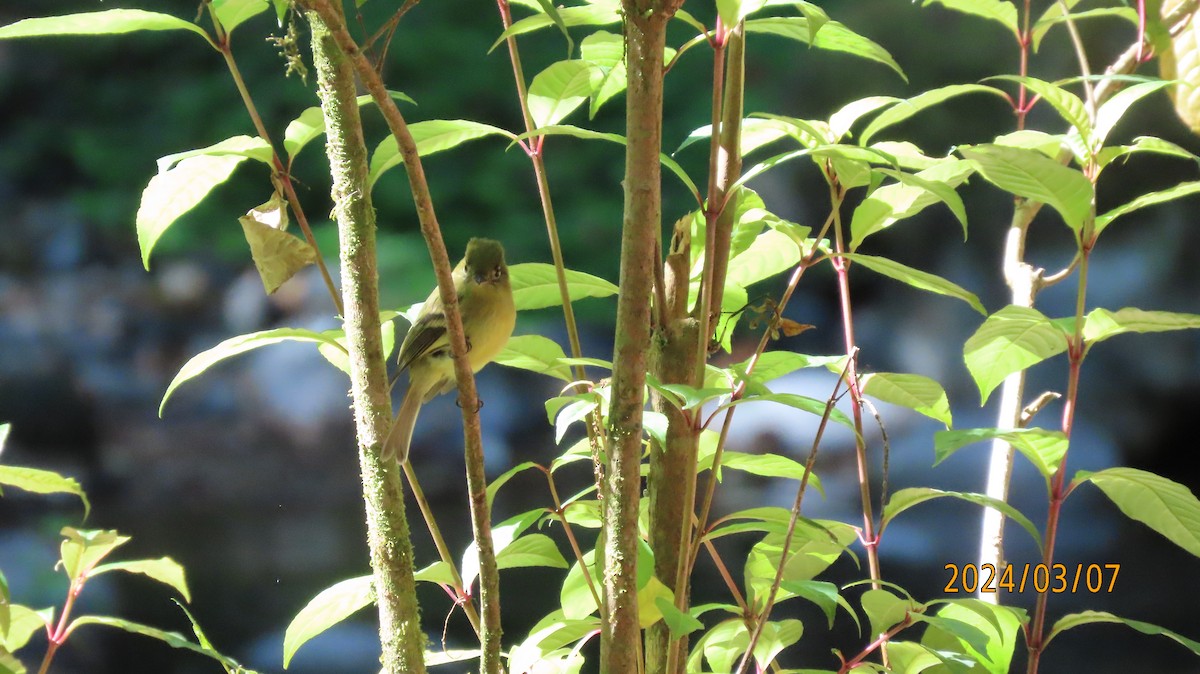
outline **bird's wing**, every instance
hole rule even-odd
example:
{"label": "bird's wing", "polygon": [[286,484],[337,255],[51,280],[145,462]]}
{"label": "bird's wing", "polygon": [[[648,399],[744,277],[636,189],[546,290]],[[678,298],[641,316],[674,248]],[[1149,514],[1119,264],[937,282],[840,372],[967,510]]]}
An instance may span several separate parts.
{"label": "bird's wing", "polygon": [[410,329],[402,345],[399,356],[399,370],[402,371],[410,366],[412,362],[435,349],[444,347],[448,342],[444,315],[440,312],[422,315]]}

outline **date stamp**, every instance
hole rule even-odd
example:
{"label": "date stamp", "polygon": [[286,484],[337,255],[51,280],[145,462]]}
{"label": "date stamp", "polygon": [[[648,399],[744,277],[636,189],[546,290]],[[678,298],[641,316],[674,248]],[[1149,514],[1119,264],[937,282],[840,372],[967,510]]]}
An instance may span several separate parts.
{"label": "date stamp", "polygon": [[947,593],[995,593],[1002,589],[1008,592],[1024,593],[1027,588],[1039,593],[1074,593],[1085,592],[1095,594],[1103,592],[1113,593],[1120,568],[1119,563],[1095,564],[1054,564],[1048,567],[1044,564],[1005,565],[999,570],[991,564],[976,565],[947,563],[944,567],[951,575],[943,590]]}

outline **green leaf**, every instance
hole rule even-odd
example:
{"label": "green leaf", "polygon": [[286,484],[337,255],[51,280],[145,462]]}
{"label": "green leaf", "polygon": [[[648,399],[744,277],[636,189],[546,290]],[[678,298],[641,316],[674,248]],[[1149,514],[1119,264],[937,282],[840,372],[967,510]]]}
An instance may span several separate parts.
{"label": "green leaf", "polygon": [[[749,634],[743,620],[739,618],[731,618],[719,623],[706,633],[696,644],[688,661],[686,672],[713,671],[711,672],[733,672],[738,659],[749,647]],[[710,667],[703,670],[701,661],[702,657],[708,661]]]}
{"label": "green leaf", "polygon": [[835,142],[839,142],[848,135],[853,125],[864,116],[882,108],[890,106],[902,101],[902,99],[890,96],[872,96],[854,101],[845,105],[831,116],[828,123]]}
{"label": "green leaf", "polygon": [[810,20],[806,17],[773,17],[746,20],[743,27],[747,33],[760,33],[774,35],[798,41],[820,49],[845,53],[886,65],[907,81],[905,73],[887,50],[873,41],[853,31],[837,21],[830,20],[822,24],[814,35],[810,27]]}
{"label": "green leaf", "polygon": [[568,382],[573,379],[570,369],[560,361],[565,355],[561,346],[546,337],[531,334],[511,337],[502,351],[495,357],[494,362],[509,367],[527,370],[553,377]]}
{"label": "green leaf", "polygon": [[759,640],[754,649],[754,658],[760,671],[766,671],[779,653],[799,641],[803,633],[803,626],[800,620],[793,619],[777,621],[769,621],[763,625]]}
{"label": "green leaf", "polygon": [[[90,512],[90,504],[85,493],[79,483],[73,478],[68,478],[51,471],[24,467],[0,465],[0,485],[15,487],[22,490],[40,494],[65,493],[73,494],[79,497],[83,503],[85,510],[85,520]],[[8,424],[4,424],[0,429],[0,449],[3,449],[3,436],[7,434]]]}
{"label": "green leaf", "polygon": [[0,646],[0,674],[27,674],[28,670],[18,659],[4,648]]}
{"label": "green leaf", "polygon": [[1097,113],[1095,127],[1092,136],[1093,147],[1098,150],[1103,145],[1111,131],[1132,105],[1146,96],[1172,85],[1173,82],[1161,80],[1138,83],[1120,90],[1101,105]]}
{"label": "green leaf", "polygon": [[903,621],[909,613],[916,610],[920,607],[910,599],[897,596],[888,590],[880,589],[868,589],[862,596],[860,600],[862,607],[868,618],[871,629],[871,635],[876,636],[882,634],[895,625]]}
{"label": "green leaf", "polygon": [[508,37],[524,34],[561,23],[568,27],[584,25],[606,25],[619,22],[621,18],[619,2],[609,1],[591,2],[585,5],[573,7],[563,7],[558,9],[558,21],[544,13],[538,13],[515,22],[499,36],[489,49],[489,52],[506,41]]}
{"label": "green leaf", "polygon": [[1104,470],[1094,473],[1082,472],[1076,476],[1076,481],[1088,481],[1100,488],[1125,515],[1146,525],[1193,555],[1200,557],[1200,500],[1185,486],[1161,476],[1149,472],[1131,468],[1118,467]]}
{"label": "green leaf", "polygon": [[551,126],[559,122],[585,101],[596,91],[604,77],[604,72],[594,64],[581,60],[568,60],[556,62],[534,77],[529,86],[527,101],[530,115],[537,127]]}
{"label": "green leaf", "polygon": [[113,9],[104,11],[25,19],[0,28],[0,39],[7,39],[65,35],[94,35],[121,34],[138,31],[188,30],[201,36],[211,45],[215,47],[205,31],[194,24],[170,15],[134,9]]}
{"label": "green leaf", "polygon": [[194,356],[183,366],[169,385],[160,404],[159,411],[160,418],[167,401],[178,386],[198,376],[217,363],[233,356],[261,347],[286,341],[310,342],[330,345],[334,348],[343,348],[332,336],[306,329],[292,328],[278,328],[238,336],[230,338],[209,349]]}
{"label": "green leaf", "polygon": [[[919,674],[945,663],[945,658],[934,650],[921,644],[894,639],[890,639],[883,644],[890,667],[889,671],[907,674]],[[947,670],[959,674],[954,669]],[[967,671],[963,668],[958,671]]]}
{"label": "green leaf", "polygon": [[1146,635],[1164,636],[1184,646],[1196,655],[1200,655],[1200,643],[1182,636],[1170,630],[1149,623],[1119,617],[1108,612],[1094,611],[1090,610],[1063,616],[1055,623],[1045,641],[1046,645],[1057,635],[1067,630],[1084,624],[1101,623],[1112,623],[1123,624]]}
{"label": "green leaf", "polygon": [[1105,213],[1096,217],[1095,226],[1095,231],[1097,235],[1101,232],[1114,220],[1129,213],[1145,207],[1171,201],[1200,192],[1200,180],[1180,183],[1168,189],[1154,192],[1145,193],[1132,200]]}
{"label": "green leaf", "polygon": [[979,171],[986,179],[1002,189],[1020,197],[1047,204],[1056,210],[1070,229],[1078,236],[1091,211],[1094,187],[1083,174],[1035,151],[996,145],[978,145],[971,147],[960,147],[959,151],[967,159],[975,163]]}
{"label": "green leaf", "polygon": [[965,362],[981,393],[982,403],[986,403],[991,392],[1008,376],[1065,351],[1067,346],[1067,335],[1041,313],[1031,308],[1010,305],[990,315],[964,345]]}
{"label": "green leaf", "polygon": [[103,616],[81,616],[73,621],[68,628],[68,632],[73,632],[76,628],[90,624],[102,625],[117,628],[132,633],[150,637],[163,642],[172,647],[189,650],[204,655],[217,661],[229,670],[245,674],[256,674],[243,667],[236,661],[222,654],[211,648],[207,648],[194,643],[179,633],[166,631],[149,626],[113,617]]}
{"label": "green leaf", "polygon": [[1007,0],[925,0],[922,6],[928,6],[936,3],[952,10],[984,18],[1001,24],[1016,37],[1020,37],[1017,9],[1013,3]]}
{"label": "green leaf", "polygon": [[768,229],[757,236],[752,244],[744,251],[731,259],[728,264],[726,282],[745,287],[794,267],[802,258],[802,252],[800,248],[789,235],[774,229]]}
{"label": "green leaf", "polygon": [[136,217],[136,228],[144,266],[148,271],[150,255],[155,245],[171,224],[202,201],[213,188],[227,180],[236,168],[247,157],[236,155],[200,155],[184,159],[172,168],[153,177],[142,193],[141,200]]}
{"label": "green leaf", "polygon": [[213,0],[212,5],[220,23],[227,34],[232,33],[235,28],[245,21],[267,10],[269,6],[268,0]]}
{"label": "green leaf", "polygon": [[51,607],[36,611],[25,606],[17,604],[8,605],[9,613],[9,621],[7,630],[0,632],[0,647],[11,652],[19,650],[26,645],[34,633],[40,630],[46,630],[53,622],[55,609]]}
{"label": "green leaf", "polygon": [[942,423],[949,429],[953,424],[947,396],[942,386],[934,380],[920,375],[892,373],[870,373],[861,378],[860,385],[863,393],[885,402],[906,407]]}
{"label": "green leaf", "polygon": [[1176,144],[1156,137],[1146,136],[1141,136],[1134,139],[1132,145],[1120,146],[1111,146],[1103,148],[1098,152],[1096,160],[1100,168],[1104,168],[1114,161],[1132,154],[1143,153],[1157,154],[1185,159],[1200,163],[1200,157]]}
{"label": "green leaf", "polygon": [[925,110],[947,100],[964,94],[980,92],[1003,96],[1003,92],[989,86],[978,84],[957,84],[932,89],[905,100],[899,101],[879,115],[860,133],[859,140],[860,145],[867,145],[875,134],[884,129],[904,121]]}
{"label": "green leaf", "polygon": [[[1126,19],[1136,26],[1138,22],[1137,11],[1131,7],[1103,7],[1064,15],[1061,4],[1053,1],[1032,28],[1032,46],[1035,53],[1039,50],[1041,42],[1048,31],[1055,26],[1068,20],[1073,21],[1079,21],[1085,19],[1110,16]],[[1072,2],[1068,4],[1076,4]]]}
{"label": "green leaf", "polygon": [[518,537],[497,554],[496,561],[498,569],[529,567],[569,568],[569,565],[552,539],[542,534],[533,533]]}
{"label": "green leaf", "polygon": [[660,597],[655,600],[655,604],[669,628],[672,638],[678,638],[699,630],[703,628],[703,624],[693,616],[676,608],[673,602],[664,597]]}
{"label": "green leaf", "polygon": [[964,301],[979,313],[986,315],[986,311],[976,295],[939,276],[910,267],[886,258],[855,253],[841,254],[841,256],[851,260],[875,272],[907,284],[915,288]]}
{"label": "green leaf", "polygon": [[531,468],[540,467],[536,462],[530,461],[526,461],[512,467],[499,476],[488,485],[486,490],[488,507],[491,507],[496,494],[501,487],[514,476],[522,472]]}
{"label": "green leaf", "polygon": [[[507,130],[491,125],[464,119],[418,121],[408,126],[417,149],[418,155],[423,157],[455,147],[465,142],[498,134],[515,141],[516,136]],[[368,179],[372,187],[382,174],[395,166],[403,164],[403,157],[400,152],[394,136],[389,135],[378,144],[371,157]]]}
{"label": "green leaf", "polygon": [[1031,521],[1007,502],[978,493],[950,491],[924,487],[902,489],[889,496],[880,523],[881,533],[896,516],[912,507],[931,500],[946,497],[950,497],[992,508],[999,511],[1017,523],[1029,533],[1041,551],[1042,541],[1040,534]]}
{"label": "green leaf", "polygon": [[[801,480],[806,472],[803,464],[787,457],[771,453],[745,453],[729,450],[722,453],[721,469],[737,470],[759,476]],[[710,454],[698,460],[697,470],[711,469],[714,456]],[[814,473],[809,475],[809,485],[816,489],[824,496],[824,491],[818,476]]]}
{"label": "green leaf", "polygon": [[309,142],[324,134],[325,128],[324,116],[320,107],[314,106],[304,110],[300,116],[290,122],[287,126],[284,133],[284,147],[289,159],[293,159]]}
{"label": "green leaf", "polygon": [[[562,584],[560,594],[560,605],[565,618],[572,620],[585,619],[597,610],[597,604],[586,581],[583,568],[577,559],[573,564]],[[594,583],[598,581],[595,565],[595,550],[584,552],[583,561],[587,566],[587,571]]]}
{"label": "green leaf", "polygon": [[[537,128],[533,131],[524,133],[517,137],[518,140],[541,135],[565,135],[585,139],[605,140],[623,145],[627,143],[626,138],[618,134],[600,132],[569,125],[555,125]],[[665,154],[660,153],[660,161],[664,167],[676,175],[694,197],[699,201],[699,192],[695,184],[677,162]],[[733,186],[727,191],[732,192]]]}
{"label": "green leaf", "polygon": [[[520,540],[521,534],[545,514],[545,509],[540,508],[524,512],[509,518],[503,522],[492,527],[493,548],[497,561],[506,551],[510,547]],[[471,588],[480,571],[478,546],[473,539],[467,546],[460,563],[461,575],[464,588]],[[549,555],[546,551],[542,549],[541,556]],[[524,566],[529,564],[515,564],[515,566]]]}
{"label": "green leaf", "polygon": [[[509,266],[514,303],[518,310],[531,310],[562,305],[561,296],[554,265],[545,263],[522,263]],[[592,297],[598,298],[611,296],[618,293],[617,286],[602,278],[586,273],[568,269],[564,271],[569,297],[572,302],[585,298]]]}
{"label": "green leaf", "polygon": [[70,527],[64,527],[60,532],[64,539],[60,547],[61,562],[68,578],[74,581],[82,575],[90,573],[94,566],[115,549],[130,540],[128,536],[123,536],[112,530],[80,530]]}
{"label": "green leaf", "polygon": [[1057,159],[1066,142],[1065,134],[1051,134],[1036,130],[1025,129],[998,136],[993,143],[999,145],[1034,150],[1052,159]]}
{"label": "green leaf", "polygon": [[187,602],[192,602],[186,581],[184,568],[168,556],[157,559],[149,559],[114,562],[95,566],[88,575],[93,576],[112,571],[120,571],[145,575],[178,591]]}
{"label": "green leaf", "polygon": [[167,155],[158,159],[156,165],[160,174],[169,171],[185,159],[198,156],[237,156],[256,160],[269,166],[273,163],[273,152],[270,145],[261,138],[244,135],[238,135],[210,146]]}
{"label": "green leaf", "polygon": [[[774,402],[805,411],[820,417],[825,415],[826,402],[798,394],[782,393],[763,394],[749,395],[725,404],[719,407],[718,411],[740,404],[759,401]],[[853,429],[854,425],[844,413],[834,407],[830,412],[829,419],[844,426]]]}
{"label": "green leaf", "polygon": [[286,629],[283,646],[283,665],[286,670],[296,652],[303,644],[360,610],[370,605],[374,600],[373,576],[368,575],[344,580],[322,591],[316,596],[295,616]]}
{"label": "green leaf", "polygon": [[1083,331],[1085,342],[1092,344],[1105,340],[1113,336],[1130,332],[1147,333],[1200,328],[1200,314],[1190,314],[1159,311],[1147,311],[1135,308],[1124,308],[1114,312],[1097,307],[1086,316]]}
{"label": "green leaf", "polygon": [[1010,444],[1028,458],[1043,476],[1047,479],[1057,471],[1068,448],[1068,439],[1062,432],[1036,428],[1005,429],[991,428],[977,428],[951,431],[940,431],[935,434],[935,465],[946,459],[961,447],[985,440],[1000,439]]}
{"label": "green leaf", "polygon": [[599,621],[593,618],[571,619],[565,616],[563,611],[556,610],[541,620],[531,629],[528,637],[510,651],[509,670],[513,672],[531,672],[538,671],[539,667],[549,667],[549,671],[566,674],[575,670],[561,670],[556,667],[566,665],[562,658],[551,655],[562,647],[589,637],[592,633],[599,630]]}
{"label": "green leaf", "polygon": [[1087,144],[1092,135],[1092,124],[1083,101],[1079,97],[1056,84],[1033,77],[1025,76],[1000,75],[988,78],[1017,82],[1036,94],[1044,101],[1053,107],[1067,124],[1078,132],[1081,137]]}
{"label": "green leaf", "polygon": [[[289,159],[293,159],[309,142],[325,133],[325,123],[323,113],[320,107],[315,106],[306,109],[286,127],[284,135],[284,147]],[[410,97],[399,91],[388,91],[389,96],[393,99],[416,105],[415,101]],[[357,97],[356,101],[359,106],[375,103],[374,99],[370,94]],[[395,152],[394,142],[390,151]]]}
{"label": "green leaf", "polygon": [[[797,370],[805,368],[840,366],[843,362],[845,355],[829,356],[813,356],[799,353],[782,351],[765,351],[758,358],[751,376],[751,381],[759,383],[766,383]],[[734,365],[730,368],[740,378],[744,378],[751,359]]]}
{"label": "green leaf", "polygon": [[460,582],[455,578],[454,570],[449,563],[439,560],[422,569],[419,570],[414,573],[414,579],[419,582],[429,582],[454,587]]}
{"label": "green leaf", "polygon": [[[920,643],[936,651],[964,652],[991,674],[1005,674],[1009,672],[1020,628],[1026,620],[1023,610],[989,603],[972,598],[951,600],[937,612],[937,622],[931,622]],[[963,625],[973,628],[973,632],[964,632]]]}
{"label": "green leaf", "polygon": [[[850,229],[860,239],[876,230],[885,228],[899,219],[915,215],[927,205],[940,201],[947,206],[962,225],[962,237],[967,237],[967,213],[961,197],[953,190],[971,174],[971,166],[965,162],[952,161],[939,163],[915,175],[892,169],[877,169],[880,173],[894,177],[896,184],[878,188],[855,209]],[[864,204],[873,217],[855,227],[853,222],[859,219],[858,211],[864,210]],[[881,201],[876,207],[871,201]],[[901,191],[900,187],[907,187],[906,191]]]}
{"label": "green leaf", "polygon": [[857,616],[845,601],[839,594],[837,586],[830,582],[813,580],[781,582],[781,586],[796,596],[809,600],[818,606],[827,617],[829,629],[832,629],[836,614],[836,610],[839,605],[843,606],[849,614],[857,620]]}
{"label": "green leaf", "polygon": [[481,656],[481,650],[477,648],[473,649],[443,649],[439,646],[437,650],[425,651],[424,656],[424,660],[426,667],[432,667],[440,665],[463,662],[476,659]]}
{"label": "green leaf", "polygon": [[[809,521],[802,525],[799,521],[788,552],[782,580],[789,581],[811,580],[833,563],[857,537],[855,529],[843,523],[830,521]],[[766,597],[773,584],[782,559],[783,533],[769,533],[750,550],[744,569],[745,583],[748,601],[755,607],[760,608],[765,605]],[[795,595],[781,586],[776,599],[780,601]]]}
{"label": "green leaf", "polygon": [[761,9],[767,4],[767,0],[716,0],[717,11],[725,27],[734,27],[747,16]]}

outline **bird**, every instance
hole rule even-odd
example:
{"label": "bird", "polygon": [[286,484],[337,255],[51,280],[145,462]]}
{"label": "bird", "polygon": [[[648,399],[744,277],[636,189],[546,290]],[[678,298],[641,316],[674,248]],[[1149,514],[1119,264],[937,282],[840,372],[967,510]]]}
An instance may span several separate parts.
{"label": "bird", "polygon": [[[493,239],[473,238],[468,242],[464,256],[452,273],[468,349],[467,357],[473,372],[477,372],[496,357],[508,342],[515,324],[516,312],[503,246]],[[385,461],[394,459],[402,464],[407,460],[415,422],[422,405],[455,387],[456,380],[443,304],[436,286],[429,295],[404,339],[399,352],[399,367],[392,380],[393,385],[402,372],[408,370],[410,383],[383,446],[382,456]]]}

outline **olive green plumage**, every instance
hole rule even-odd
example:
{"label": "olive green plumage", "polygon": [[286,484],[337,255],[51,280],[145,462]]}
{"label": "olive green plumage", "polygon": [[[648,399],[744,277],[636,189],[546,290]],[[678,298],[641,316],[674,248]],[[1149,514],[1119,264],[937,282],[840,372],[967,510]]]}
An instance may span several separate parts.
{"label": "olive green plumage", "polygon": [[[509,340],[515,323],[515,310],[503,247],[498,241],[473,237],[468,243],[464,257],[453,270],[453,277],[464,330],[468,344],[468,359],[473,371],[477,372],[495,357]],[[408,370],[410,383],[383,448],[384,460],[394,458],[402,463],[407,460],[414,425],[421,406],[433,398],[454,388],[456,382],[446,326],[443,304],[436,286],[427,299],[402,344],[399,355],[399,373]]]}

